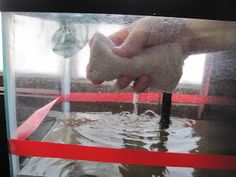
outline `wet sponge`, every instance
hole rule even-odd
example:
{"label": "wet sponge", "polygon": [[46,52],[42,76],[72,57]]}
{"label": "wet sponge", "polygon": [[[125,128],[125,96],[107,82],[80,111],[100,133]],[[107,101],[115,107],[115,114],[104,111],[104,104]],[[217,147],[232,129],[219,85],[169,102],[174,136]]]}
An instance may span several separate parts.
{"label": "wet sponge", "polygon": [[91,47],[90,57],[89,62],[87,68],[87,78],[90,80],[95,80],[110,81],[115,79],[122,75],[126,75],[135,80],[137,78],[141,75],[145,74],[149,75],[151,80],[150,87],[165,92],[172,92],[177,85],[182,75],[183,62],[185,57],[182,52],[180,45],[176,43],[170,43],[163,45],[159,45],[152,47],[144,49],[143,51],[131,58],[126,58],[115,55],[112,51],[112,49],[115,45],[112,41],[100,33],[96,33],[93,44]]}

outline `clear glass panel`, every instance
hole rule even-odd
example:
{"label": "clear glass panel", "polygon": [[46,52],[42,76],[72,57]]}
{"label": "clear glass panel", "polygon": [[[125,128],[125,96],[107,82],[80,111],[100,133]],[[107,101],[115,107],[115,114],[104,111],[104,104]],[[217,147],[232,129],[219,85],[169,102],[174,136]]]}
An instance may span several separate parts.
{"label": "clear glass panel", "polygon": [[[235,101],[236,75],[236,51],[205,53],[190,56],[186,59],[181,80],[174,92],[173,98],[171,124],[168,129],[164,129],[159,126],[160,116],[160,98],[153,101],[146,101],[138,104],[138,115],[132,114],[134,106],[132,102],[132,87],[119,91],[114,85],[114,81],[104,83],[100,86],[94,87],[86,78],[86,67],[88,63],[90,54],[88,42],[97,31],[107,36],[143,17],[138,16],[95,14],[31,13],[9,13],[3,12],[3,43],[5,90],[7,98],[7,113],[10,133],[9,137],[13,138],[17,127],[21,125],[30,115],[60,95],[75,92],[83,93],[87,92],[95,94],[113,93],[114,100],[119,100],[116,94],[131,92],[131,101],[114,101],[94,102],[95,97],[89,100],[71,103],[67,102],[55,105],[39,127],[28,139],[61,143],[97,146],[170,152],[201,153],[212,153],[232,155],[236,154],[235,136]],[[102,177],[108,176],[117,177],[131,177],[135,176],[146,177],[169,176],[235,176],[235,171],[211,170],[205,170],[189,168],[159,167],[151,167],[122,164],[102,163],[31,157],[33,158],[13,157],[14,176],[36,176],[55,177],[59,176]],[[152,89],[147,89],[147,93],[156,94],[158,90]],[[225,98],[232,101],[222,102]],[[88,98],[80,94],[80,98]],[[217,98],[221,101],[216,102]]]}

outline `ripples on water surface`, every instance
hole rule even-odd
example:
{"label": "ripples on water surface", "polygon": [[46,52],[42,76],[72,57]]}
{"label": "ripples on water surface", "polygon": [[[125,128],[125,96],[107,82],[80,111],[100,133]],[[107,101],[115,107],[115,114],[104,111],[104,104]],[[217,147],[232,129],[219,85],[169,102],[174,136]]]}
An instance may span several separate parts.
{"label": "ripples on water surface", "polygon": [[[172,122],[171,126],[167,129],[160,129],[159,124],[160,116],[150,112],[139,116],[125,112],[119,114],[103,113],[69,113],[60,118],[52,129],[45,138],[44,141],[49,141],[61,143],[79,144],[86,145],[108,147],[122,148],[170,152],[213,153],[221,154],[236,155],[236,144],[232,139],[236,140],[236,135],[231,133],[236,131],[236,124],[213,121],[197,121],[173,117],[171,118]],[[210,170],[187,168],[161,167],[154,167],[133,165],[106,163],[102,163],[45,158],[31,158],[27,163],[25,167],[21,170],[20,174],[50,177],[165,177],[204,177],[213,176],[236,177],[236,171]]]}

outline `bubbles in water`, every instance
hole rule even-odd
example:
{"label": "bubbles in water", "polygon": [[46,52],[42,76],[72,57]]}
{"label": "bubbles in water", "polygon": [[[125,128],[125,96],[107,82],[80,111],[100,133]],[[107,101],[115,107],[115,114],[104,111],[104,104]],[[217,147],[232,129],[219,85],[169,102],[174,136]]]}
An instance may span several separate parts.
{"label": "bubbles in water", "polygon": [[137,93],[133,93],[133,106],[134,104],[133,114],[138,115],[138,102],[139,94]]}
{"label": "bubbles in water", "polygon": [[[172,123],[169,129],[161,129],[159,126],[160,117],[154,112],[149,110],[140,115],[134,114],[127,112],[122,112],[118,114],[106,113],[68,113],[63,117],[60,118],[58,122],[49,133],[45,139],[47,141],[74,144],[79,144],[91,146],[95,146],[121,148],[158,151],[190,152],[197,148],[196,144],[199,140],[198,136],[194,135],[194,131],[191,126],[193,122],[186,119],[172,118]],[[44,174],[45,177],[50,177],[55,168],[59,173],[54,173],[52,177],[59,177],[59,174],[63,174],[63,176],[77,177],[78,175],[83,176],[106,177],[131,177],[139,175],[141,177],[149,177],[154,174],[156,176],[163,176],[163,174],[175,174],[175,170],[170,171],[165,167],[153,167],[129,165],[124,164],[100,163],[81,161],[71,161],[59,159],[31,158],[25,167],[21,171],[22,174],[35,174],[40,175]],[[186,173],[186,169],[182,171]]]}

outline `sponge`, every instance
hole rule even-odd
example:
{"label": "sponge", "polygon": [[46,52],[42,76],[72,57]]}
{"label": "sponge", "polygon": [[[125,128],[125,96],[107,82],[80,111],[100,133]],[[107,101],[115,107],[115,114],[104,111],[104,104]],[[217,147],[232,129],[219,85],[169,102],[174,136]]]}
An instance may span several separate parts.
{"label": "sponge", "polygon": [[181,48],[179,44],[175,43],[168,43],[163,45],[159,45],[151,47],[145,49],[141,52],[131,58],[127,58],[118,56],[112,52],[112,48],[116,46],[111,40],[100,33],[96,33],[94,39],[91,49],[89,62],[87,66],[87,79],[92,80],[111,81],[117,78],[122,75],[126,75],[133,80],[137,79],[141,74],[147,74],[150,78],[150,87],[158,90],[164,92],[172,92],[176,87],[182,75],[182,70],[185,57],[183,53]]}

